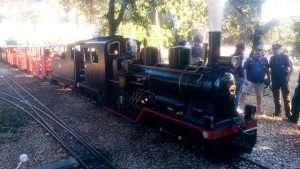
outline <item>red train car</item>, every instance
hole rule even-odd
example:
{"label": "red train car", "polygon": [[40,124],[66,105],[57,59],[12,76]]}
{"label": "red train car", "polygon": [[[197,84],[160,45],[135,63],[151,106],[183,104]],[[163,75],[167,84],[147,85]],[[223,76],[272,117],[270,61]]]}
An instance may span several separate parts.
{"label": "red train car", "polygon": [[7,63],[13,66],[16,66],[17,64],[16,51],[16,47],[10,46],[6,48],[7,59]]}
{"label": "red train car", "polygon": [[4,47],[5,58],[5,62],[22,70],[30,72],[33,75],[40,78],[46,78],[51,69],[51,63],[52,55],[50,49],[51,48],[46,47],[30,46],[32,47],[13,46],[9,46],[5,48]]}
{"label": "red train car", "polygon": [[39,48],[37,52],[36,62],[36,68],[34,74],[38,77],[44,79],[42,78],[46,78],[50,70],[51,56],[50,50],[47,48],[41,48],[43,47]]}
{"label": "red train car", "polygon": [[19,69],[24,70],[26,70],[26,64],[27,52],[26,48],[27,49],[26,47],[17,47],[19,48],[15,48],[16,54],[16,65]]}
{"label": "red train car", "polygon": [[26,64],[27,68],[26,70],[30,72],[35,76],[39,77],[40,78],[45,78],[48,74],[51,68],[50,64],[52,56],[50,51],[48,48],[44,47],[28,47],[27,50],[27,57]]}

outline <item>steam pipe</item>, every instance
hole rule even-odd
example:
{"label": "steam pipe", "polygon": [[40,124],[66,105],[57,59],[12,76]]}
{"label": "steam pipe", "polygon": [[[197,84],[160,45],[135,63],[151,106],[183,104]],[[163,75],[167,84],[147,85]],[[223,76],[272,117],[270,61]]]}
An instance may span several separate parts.
{"label": "steam pipe", "polygon": [[208,0],[208,15],[209,35],[209,47],[208,62],[208,66],[214,66],[217,62],[218,58],[220,57],[221,37],[222,23],[223,13],[224,1],[222,0]]}
{"label": "steam pipe", "polygon": [[210,66],[212,66],[216,64],[218,59],[220,56],[221,39],[221,32],[217,31],[213,32],[209,32],[209,47],[208,64]]}

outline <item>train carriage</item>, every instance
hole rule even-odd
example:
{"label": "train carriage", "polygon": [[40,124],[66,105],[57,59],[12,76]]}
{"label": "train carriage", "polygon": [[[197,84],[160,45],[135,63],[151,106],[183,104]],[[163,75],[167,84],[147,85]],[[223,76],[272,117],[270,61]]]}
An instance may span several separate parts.
{"label": "train carriage", "polygon": [[13,66],[16,66],[17,62],[16,53],[16,47],[11,46],[7,46],[9,47],[6,47],[7,61],[7,63]]}
{"label": "train carriage", "polygon": [[5,47],[1,47],[0,50],[0,58],[1,62],[7,63],[7,58],[6,51]]}
{"label": "train carriage", "polygon": [[36,61],[36,67],[38,68],[34,69],[37,71],[35,73],[37,77],[43,79],[47,77],[49,72],[51,71],[51,65],[50,67],[51,59],[52,59],[51,56],[50,49],[47,47],[40,47],[38,53]]}
{"label": "train carriage", "polygon": [[27,49],[26,47],[17,47],[16,50],[16,56],[17,60],[16,64],[17,68],[21,69],[22,70],[26,70],[26,64],[27,52],[26,48]]}

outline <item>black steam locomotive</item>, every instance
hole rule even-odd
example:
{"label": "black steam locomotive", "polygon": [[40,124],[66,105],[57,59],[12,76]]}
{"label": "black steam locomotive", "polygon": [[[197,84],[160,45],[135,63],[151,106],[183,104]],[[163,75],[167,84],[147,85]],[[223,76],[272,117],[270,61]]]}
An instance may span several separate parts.
{"label": "black steam locomotive", "polygon": [[50,76],[54,80],[62,82],[71,85],[79,91],[87,93],[96,99],[108,111],[123,117],[131,122],[137,122],[145,117],[153,119],[152,122],[157,124],[163,128],[173,131],[179,135],[193,138],[208,143],[225,142],[236,143],[251,150],[256,141],[256,128],[257,124],[254,118],[255,107],[247,106],[243,115],[239,114],[236,110],[236,106],[234,101],[236,85],[234,77],[230,72],[230,63],[226,62],[226,58],[220,57],[220,32],[210,32],[208,65],[189,65],[189,58],[191,50],[182,46],[177,46],[170,49],[169,64],[160,64],[159,50],[152,47],[146,47],[140,50],[140,43],[136,41],[119,36],[107,37],[100,37],[78,42],[71,44],[64,48],[65,52],[55,55],[52,62],[52,71]]}

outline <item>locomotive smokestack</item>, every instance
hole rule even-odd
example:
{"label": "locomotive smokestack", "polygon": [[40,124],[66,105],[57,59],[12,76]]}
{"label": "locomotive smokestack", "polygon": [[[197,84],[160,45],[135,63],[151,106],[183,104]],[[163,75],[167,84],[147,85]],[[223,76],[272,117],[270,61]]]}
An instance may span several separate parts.
{"label": "locomotive smokestack", "polygon": [[208,65],[211,65],[209,66],[216,64],[217,60],[220,56],[221,38],[222,21],[223,15],[224,0],[208,0],[208,14],[209,34],[209,48]]}

